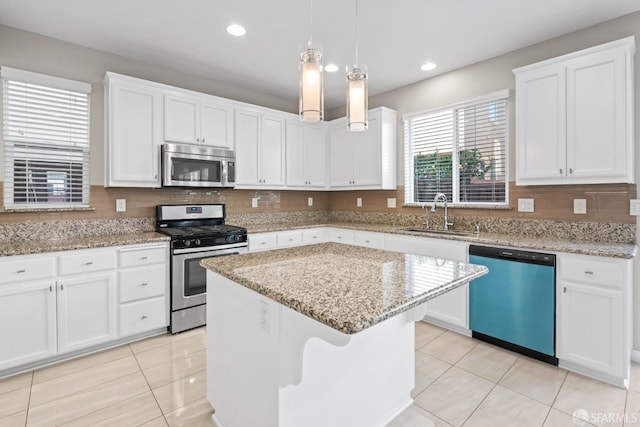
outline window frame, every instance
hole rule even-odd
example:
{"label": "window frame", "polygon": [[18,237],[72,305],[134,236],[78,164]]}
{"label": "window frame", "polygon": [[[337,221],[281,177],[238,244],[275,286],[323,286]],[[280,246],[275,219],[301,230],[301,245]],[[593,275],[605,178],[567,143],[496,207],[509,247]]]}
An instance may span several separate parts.
{"label": "window frame", "polygon": [[[43,74],[1,66],[0,71],[2,82],[2,140],[3,211],[82,210],[90,209],[91,125],[91,84]],[[5,107],[7,103],[21,98],[4,98],[9,90],[15,90],[22,85],[35,92],[26,92],[29,105],[36,105],[36,110],[42,106],[36,117],[24,115],[30,110],[22,110],[20,106],[8,113]],[[48,104],[39,103],[39,99],[52,100],[66,98],[72,100],[81,98],[80,111],[75,107],[69,107],[72,101]],[[48,177],[52,174],[65,175],[65,188],[61,191],[56,184]],[[35,175],[36,189],[31,196],[28,184],[20,184],[21,180],[31,180]],[[57,121],[56,111],[62,111],[65,115],[65,121]],[[38,86],[42,87],[45,98],[38,98]],[[21,136],[21,130],[34,131],[32,135]],[[45,127],[33,126],[41,117]],[[30,200],[46,197],[44,202]],[[6,128],[7,122],[18,127]],[[57,110],[58,105],[62,106],[66,110]],[[61,134],[60,130],[70,132]],[[17,116],[6,115],[13,113]]]}
{"label": "window frame", "polygon": [[[503,89],[479,96],[468,100],[436,108],[403,114],[402,118],[403,122],[404,180],[404,206],[417,207],[433,206],[433,201],[418,202],[413,201],[414,193],[414,164],[412,152],[412,142],[406,133],[409,121],[418,118],[448,111],[461,109],[479,104],[489,103],[493,101],[505,101],[505,133],[504,154],[505,198],[504,202],[483,202],[456,201],[448,200],[448,206],[458,208],[508,209],[510,205],[509,196],[509,172],[510,112],[511,104],[509,96],[509,89]],[[451,148],[453,161],[458,164],[458,157],[460,136],[456,131],[456,122],[454,117],[452,129],[453,141]],[[458,188],[454,193],[460,197],[459,173],[454,170],[453,181]]]}

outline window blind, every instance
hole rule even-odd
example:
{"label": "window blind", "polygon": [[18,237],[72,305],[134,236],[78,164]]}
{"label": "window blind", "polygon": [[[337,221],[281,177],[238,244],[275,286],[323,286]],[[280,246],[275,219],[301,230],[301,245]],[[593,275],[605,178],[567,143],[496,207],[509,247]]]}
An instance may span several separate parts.
{"label": "window blind", "polygon": [[444,193],[451,204],[508,204],[507,148],[508,144],[507,130],[508,122],[508,91],[504,90],[472,101],[429,112],[409,114],[404,116],[405,170],[405,199],[407,203],[419,203],[432,202],[436,194]]}
{"label": "window blind", "polygon": [[91,88],[89,84],[9,68],[0,67],[3,83],[4,197],[5,208],[22,208],[85,207],[89,205],[89,163],[90,159],[89,120],[89,99]]}

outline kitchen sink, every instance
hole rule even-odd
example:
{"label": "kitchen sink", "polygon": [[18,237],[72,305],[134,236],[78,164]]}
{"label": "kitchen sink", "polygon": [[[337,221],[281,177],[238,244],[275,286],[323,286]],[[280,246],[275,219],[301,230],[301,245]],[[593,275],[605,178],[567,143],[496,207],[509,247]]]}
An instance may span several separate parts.
{"label": "kitchen sink", "polygon": [[478,237],[480,233],[471,232],[467,232],[448,230],[432,230],[421,228],[403,228],[404,231],[424,233],[424,234],[441,235],[461,236],[474,237]]}

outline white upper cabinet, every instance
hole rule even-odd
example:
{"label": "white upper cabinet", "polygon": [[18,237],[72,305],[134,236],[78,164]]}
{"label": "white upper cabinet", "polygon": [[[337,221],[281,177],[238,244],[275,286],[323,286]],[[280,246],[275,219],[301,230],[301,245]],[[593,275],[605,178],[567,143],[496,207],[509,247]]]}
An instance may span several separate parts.
{"label": "white upper cabinet", "polygon": [[299,121],[297,117],[286,121],[286,184],[288,188],[320,189],[324,189],[326,185],[326,144],[324,128],[322,126],[306,124]]}
{"label": "white upper cabinet", "polygon": [[235,113],[236,155],[236,188],[284,188],[285,180],[284,158],[285,152],[285,118],[257,110],[238,108]]}
{"label": "white upper cabinet", "polygon": [[630,37],[514,70],[516,77],[516,184],[521,185],[575,184],[602,183],[634,183],[633,151],[633,58],[635,51],[634,37]]}
{"label": "white upper cabinet", "polygon": [[381,107],[369,111],[369,123],[368,130],[361,132],[348,132],[346,124],[346,117],[329,122],[329,150],[330,188],[334,190],[373,189],[396,189],[396,111]]}
{"label": "white upper cabinet", "polygon": [[161,181],[159,173],[160,161],[160,147],[162,143],[162,92],[157,86],[146,81],[112,73],[107,73],[105,79],[105,179],[104,183],[106,187],[160,187]]}
{"label": "white upper cabinet", "polygon": [[218,101],[215,97],[203,95],[199,96],[191,96],[180,94],[166,94],[164,98],[164,140],[170,142],[194,143],[230,149],[234,147],[233,107],[230,102]]}

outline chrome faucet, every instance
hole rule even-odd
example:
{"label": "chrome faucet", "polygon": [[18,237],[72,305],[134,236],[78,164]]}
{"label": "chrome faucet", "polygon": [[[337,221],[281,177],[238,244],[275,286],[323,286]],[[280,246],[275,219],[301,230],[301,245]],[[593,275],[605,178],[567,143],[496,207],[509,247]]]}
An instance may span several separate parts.
{"label": "chrome faucet", "polygon": [[437,202],[442,201],[444,206],[444,230],[448,230],[450,226],[451,226],[455,225],[453,223],[448,221],[448,213],[447,198],[445,194],[443,193],[437,193],[434,198],[433,205],[431,209],[431,213],[436,211]]}

